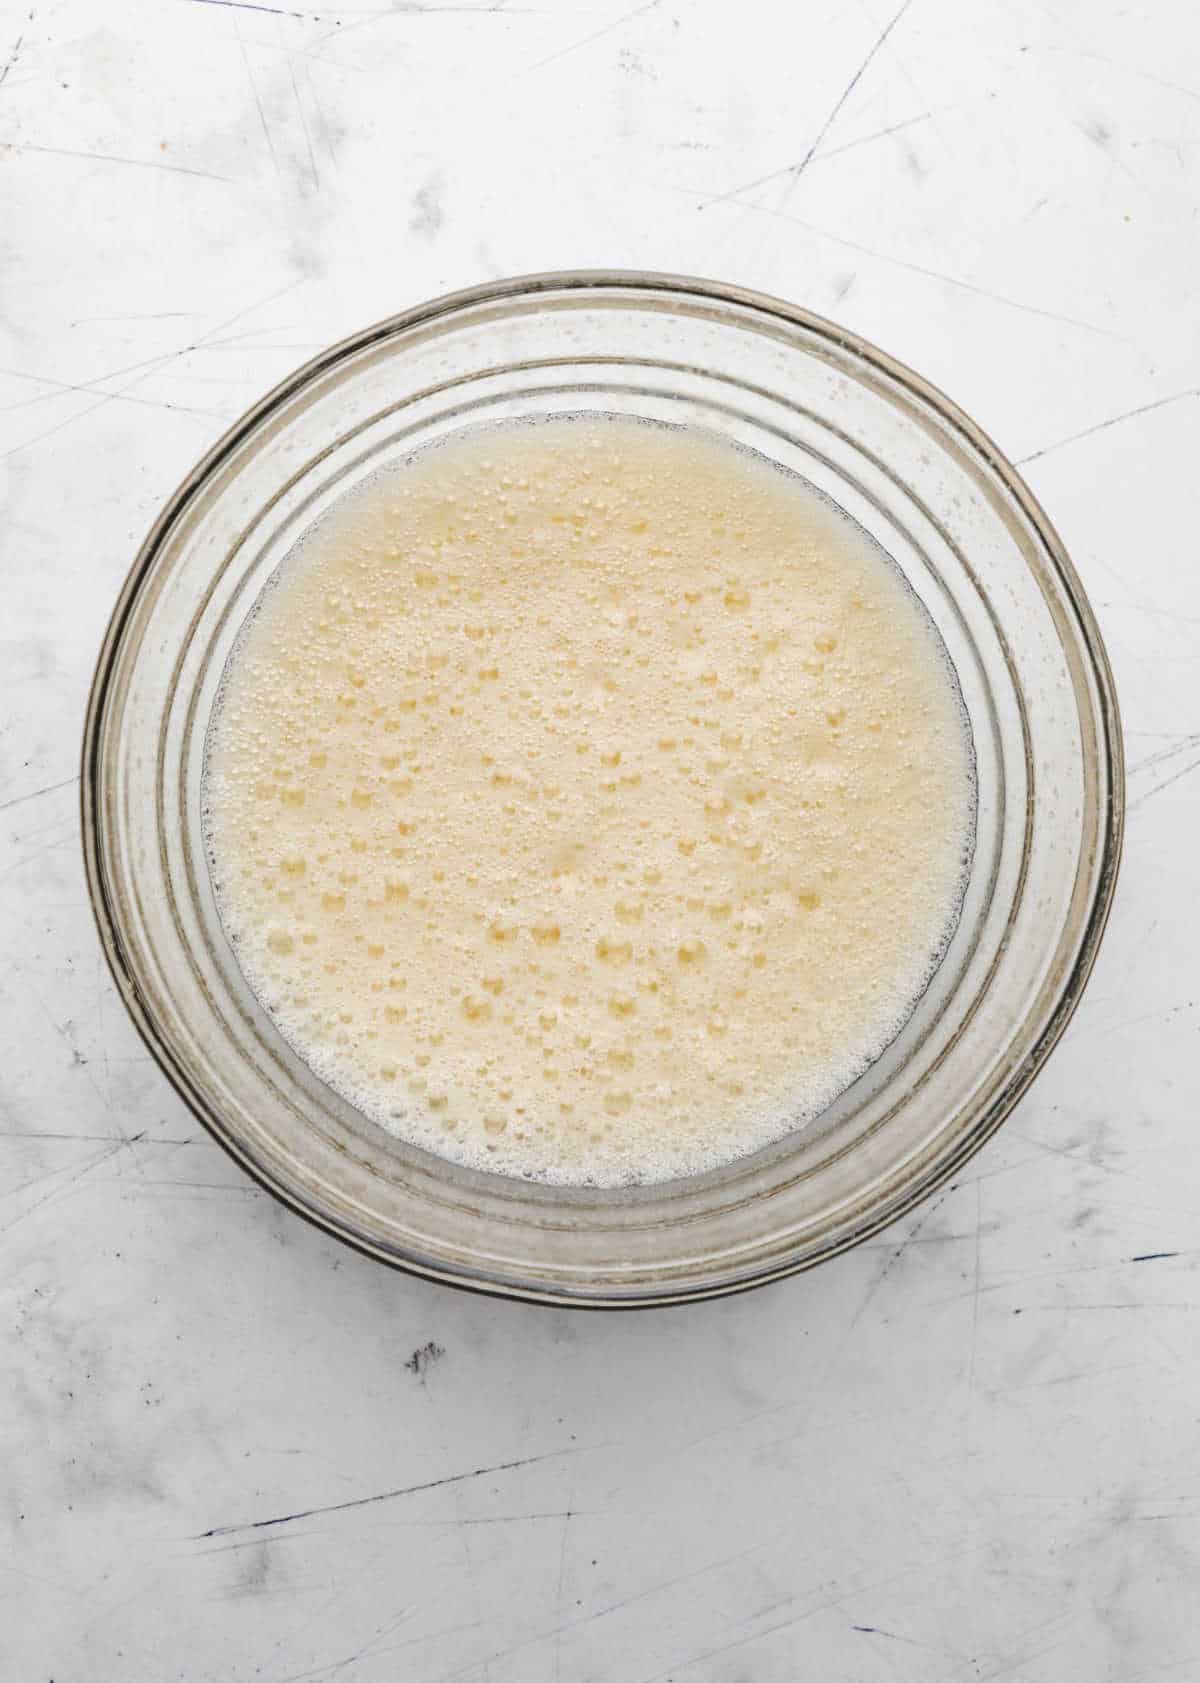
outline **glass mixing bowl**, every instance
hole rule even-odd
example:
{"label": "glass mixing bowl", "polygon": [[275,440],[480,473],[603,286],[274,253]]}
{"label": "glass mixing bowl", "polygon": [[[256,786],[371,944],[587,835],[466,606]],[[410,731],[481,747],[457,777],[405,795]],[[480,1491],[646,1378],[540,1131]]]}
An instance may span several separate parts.
{"label": "glass mixing bowl", "polygon": [[[615,1306],[674,1302],[732,1291],[814,1264],[879,1230],[955,1172],[1005,1118],[1061,1035],[1090,972],[1113,894],[1123,827],[1123,759],[1112,677],[1091,611],[1055,532],[1015,470],[970,420],[919,377],[843,329],[793,306],[731,286],[663,275],[599,272],[522,277],[473,289],[406,311],[322,353],[281,384],[227,433],[172,496],[139,553],[108,628],[88,708],[83,757],[84,846],[91,894],[106,954],[125,1003],[160,1066],[216,1138],[261,1182],[300,1213],[379,1259],[452,1283],[544,1301]],[[808,478],[865,527],[900,566],[935,622],[955,663],[975,740],[979,805],[974,859],[960,923],[941,966],[901,1034],[819,1120],[759,1152],[706,1175],[621,1191],[553,1188],[462,1168],[388,1136],[322,1083],[284,1042],[245,984],[216,912],[201,839],[200,790],[204,737],[221,673],[242,620],[280,559],[333,500],[381,465],[481,420],[603,411],[697,425],[747,445]]]}

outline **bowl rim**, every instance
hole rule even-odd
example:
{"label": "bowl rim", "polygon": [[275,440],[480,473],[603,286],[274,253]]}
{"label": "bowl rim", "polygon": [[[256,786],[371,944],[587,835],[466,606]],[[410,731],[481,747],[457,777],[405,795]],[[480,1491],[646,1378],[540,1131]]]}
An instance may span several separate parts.
{"label": "bowl rim", "polygon": [[[1125,769],[1120,713],[1111,666],[1093,610],[1056,528],[1014,464],[966,413],[931,382],[866,339],[819,314],[758,290],[705,278],[656,271],[591,269],[541,272],[508,277],[445,293],[376,322],[332,344],[291,371],[226,429],[169,494],[136,553],[108,621],[89,690],[81,749],[80,792],[81,838],[88,892],[106,963],[130,1017],[152,1057],[176,1092],[216,1141],[259,1185],[308,1222],[366,1255],[407,1273],[485,1295],[572,1308],[631,1309],[684,1304],[737,1293],[807,1270],[867,1240],[905,1215],[953,1176],[992,1137],[1027,1089],[1064,1033],[1090,976],[1111,909],[1123,849],[1125,814]],[[390,1251],[356,1232],[279,1180],[252,1156],[226,1122],[191,1086],[125,958],[123,933],[108,888],[97,801],[105,714],[115,668],[133,608],[153,572],[164,538],[188,505],[256,427],[321,375],[378,342],[478,306],[555,293],[588,291],[642,295],[676,294],[745,309],[812,334],[885,376],[931,410],[991,471],[1034,530],[1077,623],[1082,653],[1096,687],[1099,748],[1108,793],[1101,817],[1095,887],[1080,932],[1078,951],[1036,1041],[975,1125],[945,1154],[916,1175],[903,1195],[814,1252],[730,1281],[627,1298],[581,1297],[549,1288],[480,1278]]]}

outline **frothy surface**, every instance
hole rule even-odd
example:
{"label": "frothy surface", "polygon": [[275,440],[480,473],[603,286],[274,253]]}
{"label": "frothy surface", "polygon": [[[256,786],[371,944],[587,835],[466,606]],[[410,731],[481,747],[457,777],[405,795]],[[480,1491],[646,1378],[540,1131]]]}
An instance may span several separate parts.
{"label": "frothy surface", "polygon": [[937,634],[896,570],[860,531],[797,479],[709,435],[621,420],[579,418],[480,430],[417,456],[341,501],[279,569],[239,639],[210,728],[205,787],[207,845],[221,914],[249,983],[289,1041],[324,1079],[386,1129],[462,1163],[562,1183],[652,1182],[725,1164],[815,1116],[886,1044],[910,1013],[956,920],[973,821],[972,754],[956,684]]}

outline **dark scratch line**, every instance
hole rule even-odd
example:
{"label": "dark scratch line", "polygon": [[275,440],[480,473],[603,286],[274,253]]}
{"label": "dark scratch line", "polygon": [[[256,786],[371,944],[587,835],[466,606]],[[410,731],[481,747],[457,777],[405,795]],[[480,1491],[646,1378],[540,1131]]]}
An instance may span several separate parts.
{"label": "dark scratch line", "polygon": [[1121,340],[1121,335],[1091,322],[1022,302],[957,277],[878,250],[814,224],[783,210],[741,199],[730,200],[758,213],[787,221],[833,243],[904,270],[1037,317],[1057,322],[1110,339]]}
{"label": "dark scratch line", "polygon": [[946,1654],[954,1658],[962,1657],[960,1653],[918,1640],[881,1627],[854,1624],[850,1628],[855,1632],[874,1635],[937,1654]]}
{"label": "dark scratch line", "polygon": [[[101,1164],[126,1147],[129,1142],[122,1140],[91,1158],[43,1196],[18,1214],[0,1229],[0,1234],[6,1234],[32,1216],[46,1204],[57,1199],[69,1188],[82,1180]],[[42,1178],[58,1178],[54,1176]]]}
{"label": "dark scratch line", "polygon": [[643,14],[657,7],[662,0],[646,0],[646,3],[633,9],[587,36],[579,39],[530,65],[525,73],[530,73],[558,60],[586,46],[607,35]]}
{"label": "dark scratch line", "polygon": [[159,161],[134,159],[118,155],[101,154],[88,151],[36,145],[4,143],[7,150],[20,154],[32,153],[118,164],[198,177],[231,184],[233,178],[208,171]]}
{"label": "dark scratch line", "polygon": [[[105,393],[77,413],[0,453],[1,461],[37,444],[84,419],[108,403],[119,399],[150,376],[159,368],[164,368],[193,352],[206,347],[207,342],[252,312],[274,302],[306,283],[301,279],[243,307],[192,341],[174,350],[130,366],[125,372],[141,367],[149,370],[118,391]],[[119,371],[102,376],[98,380],[114,378]],[[100,381],[93,381],[90,385],[95,386]]]}
{"label": "dark scratch line", "polygon": [[[477,1619],[410,1638],[403,1642],[382,1647],[371,1645],[371,1656],[375,1658],[427,1643],[434,1642],[466,1631],[478,1629],[482,1621]],[[356,1653],[344,1659],[301,1673],[290,1673],[276,1683],[311,1683],[312,1679],[332,1675],[359,1657]]]}
{"label": "dark scratch line", "polygon": [[0,882],[27,866],[42,858],[50,852],[77,843],[78,827],[75,819],[70,819],[64,834],[55,840],[43,843],[32,852],[17,859],[0,871]]}
{"label": "dark scratch line", "polygon": [[[557,1583],[555,1598],[555,1618],[561,1622],[563,1607],[563,1593],[566,1571],[568,1541],[578,1468],[573,1471],[566,1511],[563,1520],[560,1543]],[[561,1675],[562,1625],[555,1635],[554,1660],[554,1680],[558,1683]]]}
{"label": "dark scratch line", "polygon": [[[181,350],[172,350],[105,372],[86,381],[70,384],[48,376],[33,374],[8,367],[0,368],[1,375],[52,388],[48,393],[16,403],[4,406],[4,413],[45,402],[62,390],[76,390],[86,392],[100,389],[106,381],[145,369],[150,370],[163,366],[182,355],[192,346]],[[141,382],[133,382],[116,393],[105,393],[105,397],[116,397]]]}
{"label": "dark scratch line", "polygon": [[924,122],[931,120],[933,112],[927,111],[919,115],[875,131],[867,135],[821,152],[812,158],[811,164],[823,163],[850,151],[895,134]]}
{"label": "dark scratch line", "polygon": [[[137,399],[126,399],[123,392],[105,394],[73,415],[0,453],[0,461],[44,441],[82,420],[111,401],[123,400],[137,402]],[[154,403],[154,407],[182,413],[189,413],[212,419],[224,419],[215,412],[197,410],[162,402]]]}
{"label": "dark scratch line", "polygon": [[1200,92],[1183,84],[1163,78],[1099,53],[1076,48],[1068,48],[1055,45],[1046,45],[1035,50],[1050,53],[1061,53],[1067,56],[1103,63],[1131,76],[1184,95],[1192,100],[1200,102]]}
{"label": "dark scratch line", "polygon": [[[1200,745],[1200,732],[1188,732],[1166,746],[1155,751],[1130,765],[1129,769],[1130,775],[1148,770],[1195,748]],[[1158,610],[1171,618],[1177,617],[1168,610]],[[1179,615],[1188,623],[1200,623],[1199,621]]]}
{"label": "dark scratch line", "polygon": [[535,1633],[514,1645],[491,1652],[471,1664],[444,1677],[440,1683],[454,1683],[482,1667],[486,1669],[491,1663],[507,1659],[566,1633],[595,1624],[626,1609],[711,1573],[732,1565],[750,1556],[777,1545],[779,1540],[778,1535],[766,1542],[751,1545],[731,1556],[714,1561],[692,1571],[664,1581],[591,1612]]}
{"label": "dark scratch line", "polygon": [[260,119],[262,128],[277,174],[281,174],[278,156],[270,131],[262,101],[245,46],[239,32],[238,37],[238,45]]}
{"label": "dark scratch line", "polygon": [[481,1467],[471,1471],[343,1502],[316,1507],[258,1521],[215,1526],[197,1535],[191,1540],[201,1540],[273,1527],[324,1514],[348,1511],[413,1494],[462,1483],[481,1477],[584,1452],[580,1449],[574,1447],[532,1457]]}
{"label": "dark scratch line", "polygon": [[1176,1258],[1183,1253],[1176,1251],[1162,1251],[1153,1253],[1144,1253],[1130,1258],[1130,1263],[1140,1263],[1156,1260]]}
{"label": "dark scratch line", "polygon": [[288,68],[293,95],[306,143],[311,174],[314,187],[319,187],[319,174],[309,127],[300,96],[295,71],[294,60],[291,55],[287,55]]}
{"label": "dark scratch line", "polygon": [[[38,992],[26,979],[27,991],[56,1035],[72,1055],[73,1064],[82,1070],[85,1079],[94,1092],[101,1105],[107,1108],[108,1101],[92,1074],[87,1060],[82,1059],[77,1042],[70,1033],[71,1023],[60,1024]],[[143,1137],[140,1133],[134,1136],[122,1135],[122,1143],[128,1145]],[[106,1056],[105,1061],[106,1082],[109,1075]],[[116,1126],[120,1131],[120,1123],[116,1120]]]}
{"label": "dark scratch line", "polygon": [[23,795],[17,796],[0,803],[0,813],[45,795],[74,785],[79,782],[79,774],[69,778],[41,788]]}
{"label": "dark scratch line", "polygon": [[4,83],[17,60],[24,40],[24,30],[17,40],[7,61],[0,72],[0,86]]}
{"label": "dark scratch line", "polygon": [[146,321],[192,317],[196,312],[184,311],[168,311],[166,312],[142,313],[115,315],[103,315],[79,318],[69,324],[72,328],[86,324],[137,321]]}
{"label": "dark scratch line", "polygon": [[1066,1147],[1058,1146],[1025,1134],[1017,1129],[1013,1128],[1009,1130],[1011,1137],[1017,1138],[1039,1152],[1062,1158],[1068,1161],[1081,1163],[1092,1169],[1112,1175],[1121,1176],[1125,1172],[1100,1157],[1086,1154]]}
{"label": "dark scratch line", "polygon": [[252,0],[190,0],[191,3],[219,6],[237,10],[247,10],[298,19],[304,19],[306,14],[297,11],[256,3]]}
{"label": "dark scratch line", "polygon": [[405,0],[404,4],[398,1],[393,10],[398,14],[423,16],[454,15],[492,16],[496,15],[513,16],[554,16],[553,11],[545,8],[519,7],[506,5],[505,0],[496,0],[495,4],[483,5],[459,4],[440,4],[428,5],[416,4],[414,0]]}
{"label": "dark scratch line", "polygon": [[[12,404],[0,406],[0,413],[7,413],[48,401],[64,393],[80,393],[87,395],[99,388],[106,375],[92,381],[80,384],[57,380],[47,377],[4,370],[10,377],[51,388],[37,397],[24,399]],[[164,399],[153,399],[134,396],[119,391],[106,394],[116,400],[137,405],[199,415],[215,419],[226,418],[218,411],[172,403]]]}
{"label": "dark scratch line", "polygon": [[1121,413],[1050,444],[1029,455],[1016,459],[1016,465],[1026,465],[1060,449],[1104,431],[1111,427],[1130,419],[1152,412],[1163,407],[1200,394],[1196,387],[1187,389]]}
{"label": "dark scratch line", "polygon": [[[684,1672],[691,1670],[705,1661],[767,1639],[786,1630],[792,1629],[823,1613],[831,1611],[877,1586],[866,1585],[818,1603],[798,1614],[743,1637],[724,1642],[682,1661],[644,1680],[644,1683],[671,1683]],[[906,1572],[894,1576],[898,1578],[910,1575]]]}
{"label": "dark scratch line", "polygon": [[200,1142],[195,1139],[169,1139],[147,1138],[143,1132],[129,1138],[115,1134],[97,1134],[45,1131],[36,1129],[19,1130],[0,1130],[0,1138],[83,1143],[101,1143],[114,1142],[120,1145],[143,1144],[169,1146],[192,1145]]}
{"label": "dark scratch line", "polygon": [[416,1529],[446,1529],[455,1530],[462,1527],[468,1527],[568,1520],[580,1517],[603,1517],[603,1510],[584,1510],[573,1508],[564,1510],[480,1517],[457,1517],[453,1519],[410,1522],[405,1521],[397,1522],[402,1528],[409,1527]]}
{"label": "dark scratch line", "polygon": [[[318,92],[317,85],[319,78],[314,78],[310,70],[307,73],[307,85],[309,94],[315,109],[321,120],[322,141],[330,164],[336,167],[338,160],[333,140],[333,130],[321,102]],[[293,58],[297,56],[316,58],[318,62],[326,62],[317,55],[302,54],[288,55]]]}
{"label": "dark scratch line", "polygon": [[[222,338],[209,341],[207,349],[232,346],[245,346],[245,340],[260,337],[264,334],[295,330],[301,325],[297,323],[275,324],[264,327],[245,329],[236,334],[232,334]],[[253,345],[244,348],[255,349]]]}
{"label": "dark scratch line", "polygon": [[1142,1313],[1148,1310],[1184,1311],[1190,1314],[1195,1312],[1195,1304],[1170,1301],[1143,1300],[1135,1303],[1109,1301],[1089,1303],[1032,1304],[1013,1309],[1013,1313],[1031,1313],[1072,1314],[1092,1312],[1135,1312]]}
{"label": "dark scratch line", "polygon": [[797,163],[774,172],[767,176],[731,189],[707,203],[714,204],[736,197],[782,175],[792,175],[798,178],[808,166],[854,90],[875,57],[912,4],[912,0],[903,0],[901,6],[878,36],[839,97],[802,159]]}
{"label": "dark scratch line", "polygon": [[865,1293],[846,1330],[846,1338],[854,1330],[886,1281],[909,1247],[914,1244],[925,1227],[956,1187],[952,1184],[929,1204],[923,1213],[915,1222],[909,1233],[892,1249],[892,1253]]}
{"label": "dark scratch line", "polygon": [[964,1445],[964,1462],[970,1458],[978,1347],[981,1292],[981,1240],[982,1218],[982,1191],[980,1183],[976,1181],[975,1186],[976,1196],[973,1279],[972,1286],[972,1315],[969,1362],[967,1380],[968,1403],[965,1422]]}
{"label": "dark scratch line", "polygon": [[1127,811],[1131,812],[1164,791],[1178,781],[1194,772],[1200,768],[1200,758],[1190,762],[1166,779],[1149,790],[1144,792],[1128,803]]}
{"label": "dark scratch line", "polygon": [[411,1618],[417,1608],[413,1606],[404,1606],[384,1622],[365,1643],[361,1644],[356,1650],[335,1664],[328,1674],[333,1679],[351,1665],[355,1665],[366,1656],[379,1651],[379,1644],[384,1638],[393,1634],[405,1620]]}
{"label": "dark scratch line", "polygon": [[1029,1381],[1020,1385],[1006,1385],[990,1388],[988,1394],[993,1398],[1005,1397],[1023,1391],[1055,1388],[1084,1381],[1092,1385],[1097,1378],[1133,1369],[1141,1365],[1135,1361],[1106,1368],[1089,1368],[1043,1380]]}

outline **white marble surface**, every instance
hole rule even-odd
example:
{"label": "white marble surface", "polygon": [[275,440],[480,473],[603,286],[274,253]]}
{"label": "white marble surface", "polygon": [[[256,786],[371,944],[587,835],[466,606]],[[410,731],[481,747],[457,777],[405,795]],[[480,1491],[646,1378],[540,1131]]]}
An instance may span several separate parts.
{"label": "white marble surface", "polygon": [[[0,1340],[0,1678],[18,1683],[188,1680],[373,1683],[1144,1683],[1200,1677],[1200,1152],[1197,1148],[1200,741],[1198,194],[1200,187],[1200,23],[1183,0],[910,0],[471,3],[0,0],[0,539],[4,564],[0,725]],[[602,1318],[477,1300],[385,1271],[297,1221],[247,1181],[177,1102],[124,1019],[93,936],[77,845],[77,747],[85,690],[108,610],[140,536],[179,476],[242,408],[317,346],[420,298],[492,275],[571,265],[649,266],[725,277],[790,296],[859,330],[943,385],[1022,463],[1072,550],[1107,633],[1124,706],[1132,777],[1126,865],[1109,936],[1084,1007],[1030,1097],[954,1185],[877,1241],[807,1276],[737,1299],[683,1310]]]}

